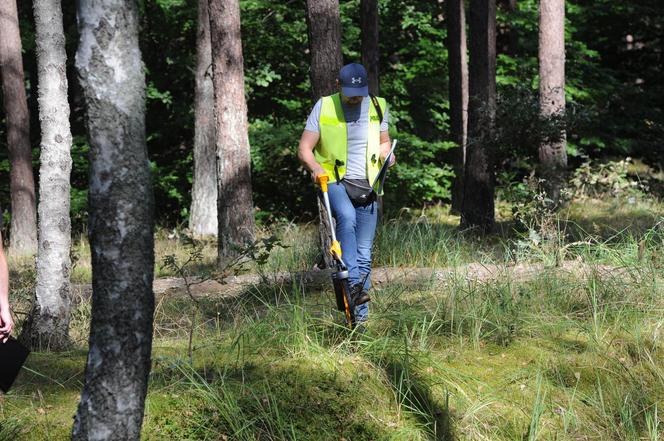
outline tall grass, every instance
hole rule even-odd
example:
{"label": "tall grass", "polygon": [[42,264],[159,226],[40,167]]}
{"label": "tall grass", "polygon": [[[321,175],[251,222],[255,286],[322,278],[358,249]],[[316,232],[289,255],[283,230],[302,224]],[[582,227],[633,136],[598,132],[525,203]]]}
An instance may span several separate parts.
{"label": "tall grass", "polygon": [[[366,331],[349,331],[335,305],[331,286],[321,290],[293,281],[276,283],[266,275],[280,271],[309,271],[318,255],[317,235],[311,226],[283,225],[278,233],[286,247],[273,252],[265,265],[251,269],[267,277],[237,295],[201,298],[197,306],[179,292],[159,298],[155,319],[154,360],[144,430],[144,439],[285,440],[497,440],[662,439],[661,409],[664,404],[664,346],[663,223],[655,222],[643,230],[581,232],[583,222],[557,223],[555,235],[507,234],[482,241],[462,237],[451,227],[430,216],[412,220],[403,218],[383,223],[377,234],[375,256],[379,265],[429,268],[454,267],[447,275],[418,281],[395,281],[374,287]],[[6,439],[67,438],[83,369],[83,356],[77,372],[60,373],[52,367],[66,363],[68,355],[45,355],[52,363],[34,364],[0,406],[1,414],[19,414],[22,420],[0,425],[0,430],[14,430]],[[90,303],[82,302],[71,326],[82,336],[86,331]],[[187,253],[176,240],[161,236],[157,253]],[[538,273],[517,273],[507,267],[539,263]],[[473,277],[481,265],[492,266],[491,277]],[[192,357],[187,357],[188,333],[194,319]],[[48,421],[34,413],[36,407],[49,409]],[[46,389],[43,404],[33,392]],[[207,252],[214,259],[214,244],[209,243]]]}

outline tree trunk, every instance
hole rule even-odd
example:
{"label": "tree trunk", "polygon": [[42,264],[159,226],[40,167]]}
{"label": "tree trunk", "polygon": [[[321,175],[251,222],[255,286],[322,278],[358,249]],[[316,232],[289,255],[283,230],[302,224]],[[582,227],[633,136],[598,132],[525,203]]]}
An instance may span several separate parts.
{"label": "tree trunk", "polygon": [[321,97],[337,93],[336,81],[343,62],[341,48],[341,26],[338,0],[307,0],[307,18],[310,54],[311,58],[311,82],[314,101]]}
{"label": "tree trunk", "polygon": [[40,194],[39,203],[39,237],[37,265],[37,280],[33,308],[27,325],[23,331],[32,349],[63,349],[67,347],[70,312],[70,276],[71,266],[70,257],[71,235],[70,204],[70,176],[72,164],[71,153],[72,138],[69,121],[70,112],[67,93],[66,58],[61,5],[59,0],[34,0],[38,71],[39,112],[41,124],[41,149],[39,183]]}
{"label": "tree trunk", "polygon": [[494,158],[489,138],[491,134],[495,109],[496,77],[496,7],[495,0],[470,0],[470,36],[469,99],[468,133],[463,201],[461,221],[462,228],[477,228],[482,232],[492,231],[495,220],[494,207]]}
{"label": "tree trunk", "polygon": [[[564,34],[565,4],[564,0],[540,0],[539,36],[540,114],[545,118],[563,114],[565,110],[565,57]],[[565,172],[567,165],[566,140],[564,133],[562,139],[556,142],[543,142],[539,149],[540,174],[544,181],[544,188],[554,207],[560,203],[560,193],[565,181]]]}
{"label": "tree trunk", "polygon": [[219,259],[237,254],[238,248],[254,240],[254,232],[255,226],[251,184],[251,164],[248,134],[247,109],[244,91],[243,57],[241,42],[239,0],[209,0],[210,27],[212,47],[214,97],[215,103],[217,172],[218,176],[218,253]]}
{"label": "tree trunk", "polygon": [[2,87],[7,125],[7,139],[10,167],[11,219],[10,248],[13,254],[21,255],[34,254],[37,248],[36,202],[29,129],[29,116],[25,91],[21,41],[20,37],[16,4],[16,0],[1,0],[0,5],[0,74],[2,78]]}
{"label": "tree trunk", "polygon": [[452,212],[460,214],[463,197],[464,170],[466,155],[467,122],[468,110],[468,60],[466,38],[466,26],[464,0],[449,0],[446,2],[447,8],[448,33],[447,38],[449,66],[449,88],[451,133],[453,141],[460,147],[454,151],[453,163],[455,174],[452,191]]}
{"label": "tree trunk", "polygon": [[194,170],[191,209],[189,227],[194,236],[216,236],[218,232],[217,211],[217,178],[215,144],[214,93],[212,78],[210,26],[208,10],[208,0],[198,0],[197,62],[196,75],[195,104]]}
{"label": "tree trunk", "polygon": [[[341,48],[341,26],[338,0],[307,0],[307,18],[309,45],[311,60],[311,76],[312,90],[314,101],[321,97],[337,93],[336,81],[343,62]],[[331,245],[331,230],[333,226],[329,225],[327,213],[323,203],[318,198],[319,218],[319,235],[325,266],[331,267],[334,263],[328,251]]]}
{"label": "tree trunk", "polygon": [[361,60],[367,71],[369,83],[369,90],[371,94],[379,95],[379,21],[377,0],[361,0],[360,4],[361,12],[360,18],[361,20]]}
{"label": "tree trunk", "polygon": [[[518,33],[517,28],[512,22],[510,26],[508,38],[508,55],[512,57],[516,57],[518,50]],[[508,0],[508,10],[512,18],[517,10],[517,0]]]}
{"label": "tree trunk", "polygon": [[145,136],[145,79],[138,38],[138,9],[135,0],[97,0],[79,2],[78,13],[80,42],[76,56],[76,63],[87,104],[87,123],[90,145],[89,231],[92,256],[92,283],[93,289],[91,323],[85,381],[74,424],[72,440],[138,440],[140,436],[150,364],[154,302],[152,287],[154,262],[153,219],[154,204]]}
{"label": "tree trunk", "polygon": [[503,53],[511,57],[515,57],[518,49],[518,35],[517,28],[514,23],[515,13],[517,10],[517,0],[497,0],[497,6],[500,11],[501,8],[504,12],[505,20],[497,31],[497,53]]}

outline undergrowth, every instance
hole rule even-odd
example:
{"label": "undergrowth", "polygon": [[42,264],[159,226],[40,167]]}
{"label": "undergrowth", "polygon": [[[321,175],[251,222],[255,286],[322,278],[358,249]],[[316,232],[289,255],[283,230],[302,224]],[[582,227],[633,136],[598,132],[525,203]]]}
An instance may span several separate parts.
{"label": "undergrowth", "polygon": [[[365,331],[348,331],[335,307],[331,288],[321,289],[297,281],[279,282],[266,278],[235,296],[201,296],[194,301],[183,292],[157,298],[153,360],[143,433],[146,440],[592,440],[662,440],[664,397],[664,226],[662,205],[645,201],[623,207],[612,201],[585,201],[541,222],[503,235],[474,240],[455,231],[455,219],[436,208],[383,222],[376,237],[375,260],[380,266],[455,268],[445,276],[376,284],[372,296],[370,321]],[[90,302],[82,297],[76,304],[72,325],[76,347],[66,354],[34,353],[12,392],[0,399],[0,440],[68,439],[83,380]],[[249,270],[260,274],[311,270],[317,256],[316,233],[312,226],[285,225],[275,231],[282,244]],[[34,281],[30,262],[14,262],[12,276],[14,310],[25,311]],[[158,237],[158,260],[169,254],[175,262],[185,262],[190,250],[178,238]],[[190,276],[201,275],[214,257],[214,244],[203,242]],[[498,268],[490,278],[470,277],[470,266]],[[517,275],[506,268],[539,264],[537,272]],[[173,276],[182,265],[165,267],[158,274]],[[76,264],[85,266],[85,255],[81,252]]]}

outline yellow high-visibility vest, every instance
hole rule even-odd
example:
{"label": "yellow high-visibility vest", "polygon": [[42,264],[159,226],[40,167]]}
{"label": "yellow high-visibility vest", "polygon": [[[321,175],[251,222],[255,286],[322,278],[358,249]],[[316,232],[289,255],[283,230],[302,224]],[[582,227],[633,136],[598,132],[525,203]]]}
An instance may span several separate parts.
{"label": "yellow high-visibility vest", "polygon": [[[320,130],[320,140],[314,151],[315,159],[327,173],[330,179],[330,183],[336,182],[337,178],[342,179],[346,173],[347,150],[347,127],[342,108],[340,95],[339,93],[329,96],[323,97],[319,122]],[[366,175],[369,183],[373,183],[380,170],[381,163],[380,158],[380,128],[381,122],[377,111],[371,99],[369,109],[368,140],[366,155]],[[386,108],[386,102],[384,98],[376,97],[383,114]]]}

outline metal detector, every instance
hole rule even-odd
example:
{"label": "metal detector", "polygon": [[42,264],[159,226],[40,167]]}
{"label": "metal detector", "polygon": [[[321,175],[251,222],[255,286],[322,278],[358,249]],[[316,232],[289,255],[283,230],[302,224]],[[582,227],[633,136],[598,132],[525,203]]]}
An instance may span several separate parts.
{"label": "metal detector", "polygon": [[336,271],[332,274],[332,278],[336,299],[337,309],[345,313],[345,315],[348,327],[352,330],[355,325],[355,321],[354,304],[351,293],[348,268],[342,259],[342,253],[340,243],[337,241],[328,194],[328,183],[329,177],[326,175],[321,175],[317,177],[317,182],[321,189],[330,227],[332,243],[329,251],[333,258],[335,263]]}

